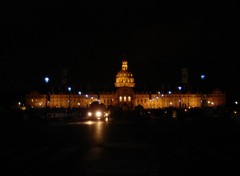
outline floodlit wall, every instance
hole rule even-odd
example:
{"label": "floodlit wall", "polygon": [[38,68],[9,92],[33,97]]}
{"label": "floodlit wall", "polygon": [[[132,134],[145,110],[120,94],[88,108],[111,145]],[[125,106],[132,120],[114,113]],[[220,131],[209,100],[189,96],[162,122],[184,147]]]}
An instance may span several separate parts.
{"label": "floodlit wall", "polygon": [[[206,103],[205,106],[212,107],[216,107],[225,105],[225,94],[220,93],[204,95],[200,94],[193,94],[188,93],[184,94],[136,94],[130,97],[126,95],[126,102],[131,101],[134,107],[141,105],[145,109],[155,109],[171,107],[180,108],[187,108],[202,107],[203,103],[203,99]],[[113,93],[109,94],[101,94],[99,95],[95,94],[91,95],[57,94],[51,94],[47,100],[46,95],[36,94],[31,94],[26,96],[26,106],[33,108],[46,108],[46,106],[52,108],[87,108],[91,103],[95,101],[99,101],[107,106],[118,106],[121,101],[125,102],[124,101],[124,96],[119,96],[119,98],[116,94]]]}

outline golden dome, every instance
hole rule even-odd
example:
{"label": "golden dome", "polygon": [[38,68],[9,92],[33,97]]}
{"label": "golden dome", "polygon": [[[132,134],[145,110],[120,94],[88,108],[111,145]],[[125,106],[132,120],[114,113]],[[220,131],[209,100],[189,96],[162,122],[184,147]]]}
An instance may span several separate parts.
{"label": "golden dome", "polygon": [[115,87],[135,87],[134,79],[132,73],[128,71],[128,67],[127,63],[128,64],[126,60],[123,60],[122,63],[122,69],[117,73],[116,78]]}

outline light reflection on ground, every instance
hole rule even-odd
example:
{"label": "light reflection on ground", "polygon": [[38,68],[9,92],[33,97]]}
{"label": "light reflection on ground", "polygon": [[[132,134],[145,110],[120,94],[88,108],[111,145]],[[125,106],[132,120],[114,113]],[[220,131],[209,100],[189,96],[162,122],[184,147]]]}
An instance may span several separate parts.
{"label": "light reflection on ground", "polygon": [[67,123],[70,125],[76,125],[87,126],[87,127],[89,130],[89,138],[92,138],[93,139],[95,143],[102,143],[104,139],[106,124],[107,126],[108,122],[102,121],[86,120],[87,121],[73,122]]}
{"label": "light reflection on ground", "polygon": [[67,124],[72,125],[79,125],[77,124],[82,125],[90,125],[102,123],[108,123],[109,121],[109,119],[107,117],[103,120],[105,121],[99,120],[86,120],[82,121],[72,122],[67,123]]}
{"label": "light reflection on ground", "polygon": [[96,124],[103,123],[105,122],[99,121],[93,121],[89,120],[87,121],[73,122],[67,123],[70,125],[91,125]]}

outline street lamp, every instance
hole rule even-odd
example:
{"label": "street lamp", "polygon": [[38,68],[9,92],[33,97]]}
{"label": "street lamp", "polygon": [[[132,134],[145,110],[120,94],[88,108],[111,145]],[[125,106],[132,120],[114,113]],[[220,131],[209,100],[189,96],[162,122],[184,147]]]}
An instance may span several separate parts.
{"label": "street lamp", "polygon": [[68,96],[69,94],[68,99],[68,119],[70,116],[70,99],[71,87],[66,88],[68,89]]}
{"label": "street lamp", "polygon": [[79,98],[78,105],[80,108],[80,101],[81,91],[78,92]]}
{"label": "street lamp", "polygon": [[205,75],[203,73],[201,76],[202,81],[203,80],[205,79]]}
{"label": "street lamp", "polygon": [[[45,89],[46,93],[46,106],[45,104],[46,117],[47,119],[48,111],[48,101],[50,100],[50,96],[48,90],[49,92],[48,87],[49,86],[46,86],[46,91]],[[48,85],[49,81],[50,81],[49,77],[45,77],[44,80],[46,84],[47,85]]]}
{"label": "street lamp", "polygon": [[206,76],[203,74],[200,75],[201,79],[202,80],[200,86],[201,84],[201,91],[204,95],[205,90],[204,92],[204,81]]}
{"label": "street lamp", "polygon": [[[168,91],[168,95],[167,98],[168,96],[167,102],[170,101],[171,101],[172,97],[170,97],[172,93],[172,91]],[[170,106],[172,104],[170,103],[168,106]]]}
{"label": "street lamp", "polygon": [[182,87],[180,86],[178,86],[179,94],[179,106],[181,109],[181,93]]}
{"label": "street lamp", "polygon": [[89,98],[88,94],[84,95],[86,96],[86,101],[87,107],[88,109],[88,96]]}
{"label": "street lamp", "polygon": [[201,103],[202,107],[206,105],[205,94],[205,90],[204,81],[206,76],[204,74],[200,74],[202,75],[200,76],[202,81],[201,84],[201,92],[202,96]]}
{"label": "street lamp", "polygon": [[79,110],[79,118],[81,116],[80,107],[80,101],[81,91],[78,92],[79,98],[78,104]]}
{"label": "street lamp", "polygon": [[49,77],[45,77],[44,79],[47,84],[49,81]]}

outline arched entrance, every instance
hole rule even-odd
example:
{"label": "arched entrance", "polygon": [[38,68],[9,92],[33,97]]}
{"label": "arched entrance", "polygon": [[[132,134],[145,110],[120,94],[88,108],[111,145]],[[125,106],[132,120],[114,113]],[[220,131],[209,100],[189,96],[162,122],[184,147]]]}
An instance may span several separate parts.
{"label": "arched entrance", "polygon": [[133,110],[134,100],[134,93],[132,88],[128,87],[120,87],[122,88],[118,88],[116,92],[115,98],[116,98],[117,105],[124,111]]}

